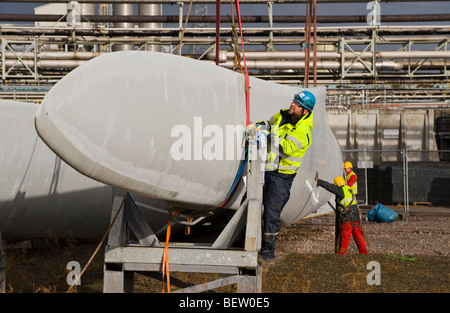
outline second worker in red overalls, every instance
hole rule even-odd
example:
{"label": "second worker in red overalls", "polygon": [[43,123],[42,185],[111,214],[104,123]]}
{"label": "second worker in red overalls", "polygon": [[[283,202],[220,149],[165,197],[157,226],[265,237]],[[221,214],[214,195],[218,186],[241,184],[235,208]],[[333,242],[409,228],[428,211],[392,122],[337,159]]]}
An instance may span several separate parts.
{"label": "second worker in red overalls", "polygon": [[352,233],[360,254],[367,254],[366,245],[363,235],[360,223],[361,224],[359,212],[357,205],[356,200],[351,191],[351,187],[347,186],[344,179],[339,176],[334,179],[334,185],[323,180],[317,178],[317,185],[336,195],[336,212],[339,216],[339,242],[338,240],[339,247],[337,250],[337,254],[346,254]]}

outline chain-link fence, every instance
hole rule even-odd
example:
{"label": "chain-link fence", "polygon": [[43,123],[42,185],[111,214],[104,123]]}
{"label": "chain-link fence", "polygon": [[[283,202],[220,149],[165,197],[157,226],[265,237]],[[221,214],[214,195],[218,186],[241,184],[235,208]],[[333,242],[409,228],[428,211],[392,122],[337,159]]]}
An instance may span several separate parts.
{"label": "chain-link fence", "polygon": [[358,192],[357,196],[358,202],[363,205],[372,205],[377,202],[390,205],[401,205],[407,213],[411,204],[420,204],[443,206],[450,206],[450,162],[441,159],[441,155],[448,155],[450,150],[407,150],[343,150],[344,161],[350,161],[353,165],[353,170],[358,177]]}

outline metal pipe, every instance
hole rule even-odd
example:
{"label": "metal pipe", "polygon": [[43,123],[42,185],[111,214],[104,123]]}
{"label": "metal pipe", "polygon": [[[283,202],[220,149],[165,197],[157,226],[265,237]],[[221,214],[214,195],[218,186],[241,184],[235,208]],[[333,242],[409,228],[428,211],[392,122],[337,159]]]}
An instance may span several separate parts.
{"label": "metal pipe", "polygon": [[[97,29],[89,28],[77,28],[76,31],[78,36],[122,36],[131,35],[136,38],[144,36],[178,36],[179,28],[166,28],[144,29],[128,28],[130,29],[104,28]],[[274,41],[281,42],[285,41],[288,44],[302,42],[302,38],[288,39],[285,37],[293,37],[304,36],[304,29],[296,27],[270,28],[260,27],[255,28],[244,28],[243,31],[249,41],[254,39],[250,36],[261,36],[270,34],[271,32],[275,35],[283,36],[283,38],[274,38]],[[29,36],[41,36],[44,34],[47,36],[71,36],[73,30],[70,28],[31,27],[15,26],[14,27],[2,26],[2,36],[20,36],[21,38]],[[390,35],[433,35],[446,34],[450,33],[450,27],[439,25],[417,27],[411,26],[406,27],[386,26],[378,26],[378,34],[383,36]],[[337,41],[329,36],[366,36],[369,29],[371,28],[359,26],[355,27],[348,26],[344,28],[340,27],[318,27],[317,32],[319,35],[330,37],[321,39],[321,41],[329,41],[333,42]],[[215,28],[186,28],[185,35],[206,37],[211,36],[215,36]],[[221,36],[232,36],[232,28],[221,28]],[[258,39],[258,41],[267,41],[267,39]],[[446,37],[442,36],[445,41]]]}
{"label": "metal pipe", "polygon": [[[218,19],[216,18],[216,27],[215,46],[215,62],[217,66],[219,62],[220,40],[220,19]],[[221,4],[219,0],[216,0],[216,17],[220,15],[221,8],[220,4]]]}
{"label": "metal pipe", "polygon": [[306,88],[308,87],[309,83],[309,69],[310,61],[309,63],[310,55],[310,46],[311,28],[311,24],[310,17],[311,19],[310,8],[310,0],[307,1],[306,9],[306,13],[305,38],[305,66],[304,70],[305,70],[304,84]]}
{"label": "metal pipe", "polygon": [[[247,67],[250,69],[261,69],[284,70],[305,70],[305,62],[299,61],[291,61],[271,60],[267,61],[263,60],[247,60]],[[37,64],[37,68],[74,68],[88,61],[85,59],[72,60],[64,59],[55,60],[53,59],[40,59]],[[400,61],[396,62],[392,61],[381,61],[376,63],[376,70],[390,70],[397,71],[407,69],[409,62],[407,61]],[[23,68],[26,66],[30,68],[34,67],[34,60],[30,59],[21,59],[20,61],[16,59],[6,59],[5,62],[6,67]],[[341,69],[341,63],[338,61],[334,61],[318,60],[317,64],[317,68],[323,70],[337,70]],[[426,61],[419,67],[422,69],[441,69],[446,63],[443,61]],[[361,63],[354,63],[351,61],[345,61],[344,66],[347,70],[350,65],[352,70],[364,70],[367,68]],[[232,69],[235,66],[233,60],[218,64],[221,66]],[[211,62],[209,61],[201,61],[204,62]],[[370,62],[367,64],[371,66]]]}
{"label": "metal pipe", "polygon": [[[384,51],[379,51],[376,55],[377,59],[446,59],[450,59],[450,51],[404,51],[400,52]],[[258,52],[250,51],[246,53],[246,58],[254,60],[284,60],[288,59],[293,60],[305,60],[305,51],[290,51],[268,52]],[[37,53],[38,58],[42,59],[89,60],[102,54],[99,52],[87,52],[81,51],[79,52],[49,51]],[[35,52],[17,53],[9,52],[5,52],[5,59],[17,59],[17,55],[22,59],[33,59],[35,55]],[[324,59],[335,60],[341,57],[341,54],[337,52],[317,52],[317,59]],[[234,52],[222,50],[223,54],[221,58],[225,61],[234,59]],[[346,52],[343,56],[347,59],[352,59],[357,58],[355,54],[351,52]],[[371,58],[371,52],[365,52],[357,55],[362,59]],[[208,59],[215,59],[215,52],[211,52],[206,55]]]}
{"label": "metal pipe", "polygon": [[[135,12],[135,8],[134,4],[113,4],[113,15],[121,17],[134,16]],[[134,27],[134,22],[126,21],[122,21],[120,22],[114,22],[114,27],[119,28],[129,28],[133,29]],[[112,51],[123,51],[134,50],[134,45],[115,45],[112,47]]]}
{"label": "metal pipe", "polygon": [[[180,19],[178,15],[167,15],[167,16],[147,14],[134,15],[134,11],[128,15],[124,15],[125,10],[116,8],[115,10],[124,11],[118,15],[109,16],[107,15],[95,15],[85,14],[84,17],[91,22],[130,23],[178,23]],[[424,14],[420,15],[417,14],[413,15],[387,15],[381,16],[381,22],[420,22],[443,21],[450,21],[450,14]],[[48,14],[0,14],[0,21],[21,21],[25,22],[46,21],[58,21],[63,17],[62,15]],[[366,23],[366,15],[324,15],[316,17],[316,23]],[[307,23],[307,17],[299,15],[285,16],[272,16],[272,23]],[[242,23],[270,23],[270,16],[241,16]],[[217,17],[213,16],[189,16],[189,22],[194,23],[215,23]],[[232,19],[229,15],[220,17],[220,23],[231,23]]]}
{"label": "metal pipe", "polygon": [[[161,16],[162,14],[162,5],[160,4],[139,4],[139,16]],[[162,23],[142,22],[138,24],[140,28],[160,28],[163,26]],[[145,50],[150,51],[161,51],[161,46],[155,45],[147,45],[145,49]]]}
{"label": "metal pipe", "polygon": [[[96,4],[89,4],[83,3],[81,4],[80,5],[80,12],[82,16],[88,16],[95,15],[96,11]],[[89,27],[90,25],[90,23],[86,21],[86,19],[81,18],[81,27]]]}
{"label": "metal pipe", "polygon": [[[38,60],[37,67],[41,69],[72,69],[77,67],[87,62],[87,60]],[[6,67],[13,67],[17,69],[23,69],[26,65],[29,69],[34,67],[34,60],[23,60],[19,61],[15,60],[9,60],[9,59],[5,61]]]}
{"label": "metal pipe", "polygon": [[[269,61],[259,60],[247,60],[247,67],[250,69],[261,69],[284,70],[305,70],[305,62],[297,61],[281,61],[273,60]],[[408,61],[399,62],[389,61],[376,62],[376,70],[394,70],[396,71],[406,69],[409,63]],[[338,61],[327,61],[319,60],[317,63],[317,68],[327,70],[341,70],[341,63]],[[421,66],[421,69],[438,69],[443,67],[446,63],[442,62],[425,61]],[[344,64],[344,68],[348,69],[351,65],[351,70],[365,70],[366,66],[361,63],[354,63],[351,61],[346,61]],[[232,61],[228,61],[219,65],[227,68],[233,68],[234,65]],[[370,62],[367,63],[371,66]]]}
{"label": "metal pipe", "polygon": [[314,33],[314,37],[313,56],[313,82],[315,88],[317,85],[317,23],[316,6],[317,0],[313,0],[313,13]]}
{"label": "metal pipe", "polygon": [[[161,28],[162,24],[159,22],[148,22],[143,19],[146,17],[158,17],[162,15],[162,6],[160,5],[156,5],[140,4],[139,7],[139,16],[137,16],[137,18],[145,21],[141,21],[139,25],[140,28]],[[130,17],[134,17],[136,16],[132,16]]]}
{"label": "metal pipe", "polygon": [[[376,54],[377,59],[399,59],[422,58],[450,58],[450,51],[378,51]],[[279,51],[275,52],[271,51],[264,51],[258,52],[254,51],[246,52],[246,59],[264,60],[271,59],[297,59],[301,60],[305,59],[306,51]],[[330,59],[334,60],[340,58],[341,52],[325,51],[323,52],[317,52],[317,58],[322,59]],[[353,59],[357,57],[364,59],[372,58],[372,52],[363,52],[359,53],[356,51],[355,53],[351,52],[344,52],[344,58]],[[230,60],[234,58],[234,52],[226,51],[226,57]],[[207,54],[207,58],[212,59],[212,54]]]}
{"label": "metal pipe", "polygon": [[[36,54],[39,59],[43,59],[66,60],[89,60],[102,54],[103,53],[97,52],[71,52],[59,51],[57,52],[49,51],[47,52],[41,52]],[[15,54],[12,52],[4,52],[5,59],[17,59],[17,55],[22,59],[34,59],[35,53],[33,52],[20,53]]]}

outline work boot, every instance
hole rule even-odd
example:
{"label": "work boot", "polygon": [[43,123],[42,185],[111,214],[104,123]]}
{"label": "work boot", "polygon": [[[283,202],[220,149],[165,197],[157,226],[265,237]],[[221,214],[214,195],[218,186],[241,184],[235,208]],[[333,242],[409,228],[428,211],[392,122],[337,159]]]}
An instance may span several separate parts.
{"label": "work boot", "polygon": [[266,260],[273,259],[274,257],[275,250],[278,237],[278,235],[271,234],[269,235],[265,235],[264,233],[262,240],[262,245],[260,254],[263,259]]}

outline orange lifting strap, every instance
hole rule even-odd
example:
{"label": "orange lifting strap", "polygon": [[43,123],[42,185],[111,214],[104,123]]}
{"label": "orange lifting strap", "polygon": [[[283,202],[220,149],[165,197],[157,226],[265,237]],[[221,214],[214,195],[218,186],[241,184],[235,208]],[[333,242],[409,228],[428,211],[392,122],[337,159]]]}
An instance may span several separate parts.
{"label": "orange lifting strap", "polygon": [[[190,235],[190,226],[188,225],[186,225],[185,230],[184,232],[186,236]],[[188,218],[187,222],[189,223],[191,221],[192,217],[193,216],[189,215]]]}
{"label": "orange lifting strap", "polygon": [[167,292],[170,293],[170,281],[169,260],[169,243],[171,231],[171,223],[172,217],[174,217],[178,215],[178,211],[174,211],[173,216],[170,210],[169,212],[169,219],[166,232],[166,241],[163,254],[162,275],[163,285],[162,289],[162,293],[165,293],[165,287],[164,280],[165,274],[167,277]]}

